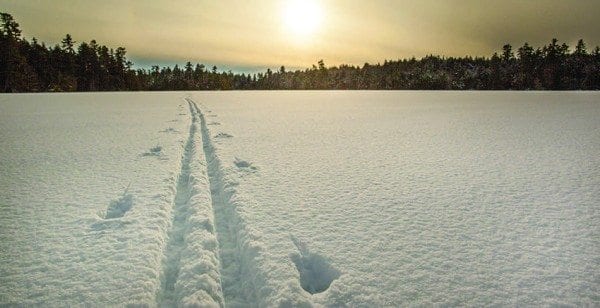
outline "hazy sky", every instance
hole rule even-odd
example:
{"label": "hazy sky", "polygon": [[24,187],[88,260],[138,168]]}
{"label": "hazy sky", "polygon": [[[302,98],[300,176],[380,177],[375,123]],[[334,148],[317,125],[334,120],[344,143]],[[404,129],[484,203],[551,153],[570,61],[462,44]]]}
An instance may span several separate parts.
{"label": "hazy sky", "polygon": [[498,1],[476,0],[309,0],[302,1],[286,0],[181,0],[0,0],[0,10],[12,14],[20,25],[26,38],[36,37],[45,43],[56,44],[69,32],[77,42],[95,39],[101,44],[113,47],[124,46],[128,51],[128,57],[138,65],[182,63],[188,60],[235,70],[250,70],[283,65],[292,68],[306,68],[323,58],[327,65],[375,63],[385,60],[437,54],[450,56],[477,55],[489,56],[506,42],[518,47],[526,41],[535,46],[546,44],[554,37],[573,46],[578,38],[583,38],[591,49],[600,43],[600,0],[508,0]]}

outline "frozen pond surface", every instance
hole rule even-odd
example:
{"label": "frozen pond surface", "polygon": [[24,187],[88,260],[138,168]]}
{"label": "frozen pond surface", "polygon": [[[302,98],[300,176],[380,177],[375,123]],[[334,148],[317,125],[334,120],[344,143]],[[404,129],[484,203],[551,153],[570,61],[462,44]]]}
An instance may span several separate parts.
{"label": "frozen pond surface", "polygon": [[324,91],[252,92],[204,92],[0,95],[0,293],[0,304],[142,304],[165,306],[184,304],[239,306],[301,304],[333,306],[468,305],[537,305],[541,304],[600,305],[600,94],[589,92],[433,92]]}

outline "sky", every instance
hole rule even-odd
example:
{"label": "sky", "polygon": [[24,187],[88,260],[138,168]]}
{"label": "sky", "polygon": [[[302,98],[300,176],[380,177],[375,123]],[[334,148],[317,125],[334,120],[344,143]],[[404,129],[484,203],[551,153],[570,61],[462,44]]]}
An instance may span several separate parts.
{"label": "sky", "polygon": [[240,72],[260,71],[267,67],[275,69],[282,65],[292,69],[303,69],[311,66],[321,59],[329,66],[342,64],[359,65],[413,57],[419,58],[431,54],[450,56],[489,56],[507,42],[517,48],[526,42],[534,46],[542,46],[554,38],[573,46],[579,38],[585,39],[589,50],[600,44],[600,0],[507,0],[501,1],[479,0],[292,0],[151,0],[0,0],[0,11],[10,13],[20,25],[25,38],[35,38],[50,45],[58,44],[67,32],[78,42],[96,40],[100,44],[115,48],[121,46],[127,49],[129,58],[139,67],[148,67],[153,64],[168,65],[190,61]]}

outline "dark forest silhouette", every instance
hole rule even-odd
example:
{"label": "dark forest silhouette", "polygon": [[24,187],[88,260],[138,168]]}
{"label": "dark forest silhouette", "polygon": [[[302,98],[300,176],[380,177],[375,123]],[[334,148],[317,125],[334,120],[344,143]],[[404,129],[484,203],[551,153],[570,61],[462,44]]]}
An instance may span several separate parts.
{"label": "dark forest silhouette", "polygon": [[150,70],[132,68],[132,63],[126,59],[126,49],[122,47],[113,50],[94,41],[77,44],[68,33],[59,45],[48,47],[33,38],[31,42],[21,37],[19,25],[10,14],[1,13],[0,52],[0,92],[100,91],[174,90],[319,89],[358,89],[483,90],[600,90],[600,48],[596,47],[591,53],[587,51],[585,43],[580,39],[573,51],[565,43],[561,44],[555,39],[541,48],[535,48],[526,43],[515,52],[510,44],[503,45],[501,54],[494,53],[491,57],[443,57],[430,55],[421,59],[387,60],[382,64],[365,64],[361,67],[346,65],[328,68],[322,60],[306,70],[287,71],[282,65],[278,71],[267,69],[266,73],[250,74],[239,74],[230,72],[219,72],[215,65],[209,70],[202,64],[168,67],[153,66]]}

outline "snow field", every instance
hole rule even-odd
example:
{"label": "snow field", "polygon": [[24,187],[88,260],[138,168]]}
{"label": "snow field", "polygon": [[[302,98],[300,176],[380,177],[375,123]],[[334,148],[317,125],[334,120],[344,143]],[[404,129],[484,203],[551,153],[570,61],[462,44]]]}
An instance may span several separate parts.
{"label": "snow field", "polygon": [[[108,305],[154,303],[158,289],[167,230],[171,221],[170,214],[186,131],[189,127],[189,118],[184,101],[179,102],[173,95],[107,94],[53,94],[49,95],[17,95],[3,96],[0,136],[3,141],[0,186],[0,303],[24,305],[78,305],[102,303]],[[160,152],[150,156],[143,155],[158,145],[162,146]],[[120,210],[118,215],[108,215],[111,204]]]}
{"label": "snow field", "polygon": [[[268,275],[270,267],[260,232],[247,223],[250,213],[244,207],[256,202],[236,192],[238,174],[223,170],[208,127],[217,127],[216,122],[207,120],[193,100],[185,100],[177,94],[141,95],[120,94],[30,95],[8,97],[8,104],[4,104],[3,139],[8,143],[4,150],[2,189],[2,238],[0,303],[24,305],[80,305],[85,304],[170,306],[179,305],[225,306],[270,305],[279,302],[308,303],[300,294],[299,282],[295,282],[296,294],[281,290]],[[250,163],[237,159],[237,167],[251,172],[256,170]],[[41,168],[39,160],[53,160]],[[224,134],[215,138],[233,138]],[[23,173],[22,163],[29,169]],[[40,135],[39,126],[46,127]],[[30,206],[22,206],[29,199]]]}
{"label": "snow field", "polygon": [[416,92],[311,91],[233,92],[0,95],[0,188],[0,305],[108,305],[239,307],[256,306],[378,306],[435,305],[466,306],[599,305],[600,165],[600,110],[596,93]]}
{"label": "snow field", "polygon": [[[242,203],[248,225],[259,231],[264,250],[268,290],[275,290],[268,303],[307,303],[326,306],[483,305],[594,305],[598,303],[599,246],[600,162],[596,153],[600,152],[600,112],[597,93],[499,92],[367,92],[305,91],[301,92],[266,92],[194,93],[193,99],[202,103],[207,117],[221,125],[209,126],[215,148],[225,174],[236,182],[236,194],[250,201]],[[320,268],[316,260],[307,267],[298,262],[299,249],[292,239],[297,238],[332,269],[316,271],[329,274],[319,278],[336,277],[325,291],[311,295],[305,268]]]}

